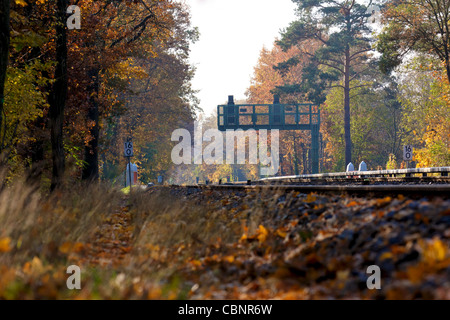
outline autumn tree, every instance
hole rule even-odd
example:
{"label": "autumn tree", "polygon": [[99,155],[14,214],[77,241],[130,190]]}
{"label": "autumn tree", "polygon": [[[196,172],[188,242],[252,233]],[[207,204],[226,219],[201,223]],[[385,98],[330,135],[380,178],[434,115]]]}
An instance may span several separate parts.
{"label": "autumn tree", "polygon": [[380,67],[383,72],[390,73],[395,70],[401,83],[399,100],[402,105],[403,120],[401,126],[405,133],[404,144],[414,145],[416,149],[416,164],[420,167],[449,165],[449,137],[450,125],[448,121],[450,106],[449,92],[450,68],[450,36],[449,32],[450,0],[402,0],[387,2],[383,15],[385,26],[377,41],[377,48],[382,54],[380,61]]}
{"label": "autumn tree", "polygon": [[[4,93],[6,77],[6,71],[8,64],[9,53],[10,31],[10,0],[6,0],[1,2],[0,7],[0,141],[2,141],[5,134],[3,129],[5,120],[3,119],[4,109]],[[2,152],[4,147],[3,142],[0,142],[0,153]]]}
{"label": "autumn tree", "polygon": [[[322,47],[312,53],[302,49],[301,54],[310,56],[311,61],[304,70],[301,83],[295,86],[281,87],[280,91],[295,92],[301,92],[305,94],[305,99],[320,104],[325,101],[327,90],[334,88],[340,88],[343,94],[345,155],[345,162],[349,163],[352,159],[352,148],[350,110],[350,102],[351,92],[360,88],[361,84],[354,86],[354,80],[361,78],[365,72],[371,69],[370,58],[368,53],[372,50],[370,33],[371,27],[368,19],[372,16],[368,11],[368,5],[361,4],[355,0],[347,1],[317,0],[308,1],[292,0],[297,4],[299,20],[293,22],[282,34],[282,39],[278,42],[281,47],[286,50],[308,39],[313,39],[321,43]],[[280,67],[290,67],[296,64],[299,59],[293,58]]]}
{"label": "autumn tree", "polygon": [[156,179],[158,175],[163,175],[172,167],[171,156],[171,134],[175,129],[188,127],[193,121],[198,102],[190,83],[195,71],[189,64],[190,45],[198,39],[197,29],[191,26],[189,9],[181,3],[172,3],[171,7],[167,9],[167,20],[164,25],[171,34],[161,39],[149,39],[152,43],[144,43],[149,49],[143,52],[138,46],[131,46],[128,59],[115,64],[105,70],[102,76],[102,97],[111,96],[117,96],[118,105],[107,112],[103,111],[102,121],[104,130],[100,134],[100,150],[101,158],[99,162],[103,178],[111,179],[116,178],[125,167],[125,160],[123,156],[123,141],[131,137],[135,143],[135,155],[133,160],[139,165],[139,179],[146,183]]}
{"label": "autumn tree", "polygon": [[[310,61],[307,55],[300,55],[301,50],[296,46],[291,48],[285,52],[280,46],[275,43],[273,48],[269,50],[265,48],[262,49],[252,77],[250,86],[246,92],[248,99],[248,103],[257,104],[269,104],[273,102],[273,93],[275,93],[277,87],[285,87],[298,85],[301,81],[304,66]],[[308,172],[308,155],[310,140],[306,132],[298,131],[280,131],[280,166],[281,174],[298,174]],[[284,93],[280,96],[282,101],[288,103],[294,103],[305,102],[295,93]],[[302,45],[305,50],[308,48],[312,54],[314,49],[318,47],[318,43],[313,40],[306,40]],[[292,58],[298,59],[296,64],[292,67],[280,69],[279,65]]]}
{"label": "autumn tree", "polygon": [[403,145],[413,145],[415,149],[414,153],[415,155],[414,161],[418,167],[429,167],[448,166],[450,161],[450,87],[445,68],[434,70],[434,66],[440,66],[439,60],[434,63],[425,57],[418,57],[398,70],[400,82],[398,99],[402,106],[402,121],[400,125],[404,135],[402,138]]}
{"label": "autumn tree", "polygon": [[[401,106],[397,99],[399,90],[394,80],[381,78],[378,82],[383,82],[382,91],[373,84],[355,89],[352,95],[350,108],[351,118],[351,131],[353,147],[353,159],[356,167],[363,160],[370,168],[375,169],[380,166],[384,167],[390,153],[400,158],[401,142],[404,135],[401,125],[403,119]],[[337,171],[345,165],[344,150],[345,146],[343,125],[344,120],[341,108],[344,99],[339,93],[340,88],[333,88],[327,96],[327,100],[322,107],[322,128],[325,150],[324,169],[328,171]],[[351,83],[354,87],[362,82]]]}
{"label": "autumn tree", "polygon": [[30,176],[30,172],[39,173],[38,165],[34,165],[36,158],[40,158],[41,152],[36,152],[38,145],[42,145],[38,141],[50,141],[49,136],[41,140],[41,135],[46,131],[43,119],[48,109],[48,90],[50,86],[49,76],[52,72],[53,62],[44,52],[49,53],[47,43],[52,34],[47,30],[52,30],[52,15],[44,13],[43,6],[35,3],[32,7],[26,1],[12,1],[9,24],[12,31],[9,40],[9,59],[5,74],[4,95],[2,117],[2,126],[0,142],[4,151],[3,163],[7,169],[7,180],[15,176]]}
{"label": "autumn tree", "polygon": [[447,79],[450,80],[450,34],[449,30],[450,10],[450,0],[400,0],[398,1],[388,1],[386,8],[383,12],[383,15],[386,25],[379,37],[377,48],[382,54],[380,65],[381,69],[385,72],[389,72],[402,63],[404,57],[412,51],[428,54],[432,54],[441,60],[445,68],[447,75]]}
{"label": "autumn tree", "polygon": [[[56,2],[46,1],[17,0],[12,2],[10,22],[13,31],[9,38],[9,63],[5,75],[5,95],[2,117],[2,141],[9,141],[8,171],[17,175],[24,173],[27,168],[37,172],[35,181],[44,181],[46,187],[50,187],[50,182],[47,178],[53,174],[52,189],[61,183],[64,170],[66,178],[96,180],[100,173],[108,173],[108,165],[114,157],[122,168],[123,139],[134,133],[143,152],[137,148],[138,154],[143,162],[148,160],[148,172],[167,169],[168,165],[167,156],[171,131],[184,125],[183,121],[192,121],[196,103],[195,93],[189,85],[194,71],[188,64],[189,44],[196,36],[196,30],[190,27],[188,8],[181,3],[170,1],[95,1],[87,0],[75,2],[81,9],[81,30],[66,30],[67,9],[68,3],[59,3],[59,9],[55,6]],[[38,168],[38,162],[45,173],[42,180]],[[134,121],[126,121],[123,117],[126,113]],[[64,51],[63,43],[67,44],[67,60]],[[145,126],[138,126],[140,120],[145,121]]]}
{"label": "autumn tree", "polygon": [[[132,137],[135,144],[135,155],[134,160],[139,164],[140,180],[146,183],[156,180],[158,175],[163,175],[172,168],[171,155],[171,135],[174,129],[191,127],[197,110],[198,101],[191,86],[191,80],[195,71],[190,65],[188,60],[191,44],[197,40],[198,36],[196,29],[191,26],[189,13],[183,5],[172,7],[175,17],[172,35],[166,40],[165,44],[154,48],[154,56],[137,55],[133,63],[133,71],[130,75],[130,82],[126,84],[127,91],[121,97],[125,103],[123,112],[119,114],[112,114],[107,120],[102,140],[104,147],[101,153],[107,155],[102,163],[104,176],[111,178],[125,168],[123,156],[123,141],[128,137]],[[112,69],[107,73],[110,78],[117,69]]]}
{"label": "autumn tree", "polygon": [[[171,32],[170,24],[173,19],[170,10],[172,6],[171,1],[113,1],[109,0],[99,1],[86,0],[78,3],[81,9],[83,18],[81,31],[71,32],[69,58],[73,74],[76,74],[72,95],[78,97],[77,101],[71,100],[71,104],[79,104],[86,113],[85,123],[88,130],[84,151],[84,165],[82,176],[83,180],[94,181],[99,178],[99,155],[101,123],[118,104],[119,96],[123,86],[115,91],[108,90],[105,76],[110,69],[121,69],[116,66],[127,62],[131,57],[145,54],[148,59],[155,55],[155,46],[163,45]],[[114,74],[113,77],[119,79],[123,74]],[[109,81],[110,85],[115,81]]]}
{"label": "autumn tree", "polygon": [[54,76],[54,82],[50,93],[49,100],[50,107],[49,115],[52,151],[52,165],[53,163],[51,190],[53,190],[60,185],[64,175],[65,167],[65,160],[63,135],[64,112],[66,103],[68,82],[67,75],[67,49],[66,12],[68,5],[68,0],[57,0],[55,20],[56,48],[56,64]]}

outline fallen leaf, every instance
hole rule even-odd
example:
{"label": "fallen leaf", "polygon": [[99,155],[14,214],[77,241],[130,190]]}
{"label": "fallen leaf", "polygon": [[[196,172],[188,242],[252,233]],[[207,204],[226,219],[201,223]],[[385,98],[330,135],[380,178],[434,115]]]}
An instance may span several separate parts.
{"label": "fallen leaf", "polygon": [[71,251],[73,244],[69,242],[67,242],[63,243],[59,248],[59,251],[64,254],[68,254]]}
{"label": "fallen leaf", "polygon": [[257,237],[260,243],[261,244],[265,242],[268,236],[268,232],[266,228],[262,225],[259,225],[258,233],[258,237]]}
{"label": "fallen leaf", "polygon": [[229,262],[229,263],[233,263],[235,261],[235,257],[230,255],[231,256],[227,256],[223,258],[223,260]]}
{"label": "fallen leaf", "polygon": [[380,256],[379,260],[380,258],[380,261],[383,261],[389,259],[393,259],[394,257],[392,253],[393,252],[385,252]]}
{"label": "fallen leaf", "polygon": [[359,205],[359,203],[355,201],[351,201],[346,207],[352,207],[358,205]]}
{"label": "fallen leaf", "polygon": [[313,202],[317,200],[316,194],[312,193],[310,194],[308,194],[306,199],[305,202],[309,203]]}
{"label": "fallen leaf", "polygon": [[7,237],[5,237],[0,239],[0,253],[4,253],[8,252],[12,249],[10,243],[11,245],[11,238]]}
{"label": "fallen leaf", "polygon": [[285,237],[286,239],[287,233],[279,229],[276,231],[276,235],[284,239]]}
{"label": "fallen leaf", "polygon": [[84,250],[84,244],[82,243],[75,243],[72,249],[74,252],[78,253]]}
{"label": "fallen leaf", "polygon": [[436,262],[442,261],[446,258],[447,249],[446,245],[439,239],[435,239],[430,243],[426,243],[422,241],[419,243],[423,250],[423,252],[424,260],[428,263],[432,264]]}

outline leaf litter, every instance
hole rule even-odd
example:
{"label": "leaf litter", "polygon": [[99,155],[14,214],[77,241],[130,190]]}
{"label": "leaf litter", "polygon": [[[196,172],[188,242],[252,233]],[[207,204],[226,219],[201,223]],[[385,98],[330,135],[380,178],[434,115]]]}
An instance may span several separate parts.
{"label": "leaf litter", "polygon": [[[173,187],[133,193],[92,223],[89,237],[59,242],[46,255],[32,254],[18,264],[17,255],[26,248],[20,248],[18,238],[13,235],[0,234],[0,299],[239,299],[450,299],[450,199],[410,199],[406,196],[364,199],[345,196],[276,192],[205,190]],[[66,267],[73,264],[83,269],[82,290],[73,292],[66,288]],[[381,290],[368,290],[367,285],[367,267],[377,265],[381,270]]]}

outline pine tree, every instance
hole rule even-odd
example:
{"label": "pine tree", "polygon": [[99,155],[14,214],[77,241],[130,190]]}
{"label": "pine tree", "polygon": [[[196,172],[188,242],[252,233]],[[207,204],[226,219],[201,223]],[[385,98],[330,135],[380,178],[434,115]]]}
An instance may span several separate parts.
{"label": "pine tree", "polygon": [[[350,163],[352,159],[352,143],[350,131],[350,100],[352,90],[359,88],[365,84],[352,85],[352,81],[360,78],[368,71],[373,68],[369,54],[371,50],[370,23],[369,19],[372,14],[368,10],[372,3],[366,5],[357,3],[356,0],[343,0],[339,1],[329,0],[293,0],[298,6],[298,20],[291,23],[289,27],[282,33],[282,38],[278,43],[285,51],[291,47],[301,45],[302,53],[311,57],[309,65],[304,68],[301,84],[279,87],[278,91],[291,93],[296,92],[304,94],[306,100],[320,104],[325,101],[328,89],[337,87],[342,89],[344,96],[345,158],[346,163]],[[310,38],[318,41],[323,45],[319,49],[312,53],[302,44]],[[279,65],[278,69],[282,71],[296,64],[299,59],[295,57]]]}

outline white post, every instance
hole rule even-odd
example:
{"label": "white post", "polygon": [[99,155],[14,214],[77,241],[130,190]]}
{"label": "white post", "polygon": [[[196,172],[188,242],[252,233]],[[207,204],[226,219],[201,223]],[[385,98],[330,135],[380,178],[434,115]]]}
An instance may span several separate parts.
{"label": "white post", "polygon": [[355,171],[354,165],[350,162],[347,167],[346,172],[351,172]]}
{"label": "white post", "polygon": [[130,194],[131,196],[131,192],[133,184],[131,177],[131,157],[128,157],[128,168],[129,174],[130,190]]}
{"label": "white post", "polygon": [[363,161],[362,161],[359,166],[359,171],[368,171],[367,164]]}

